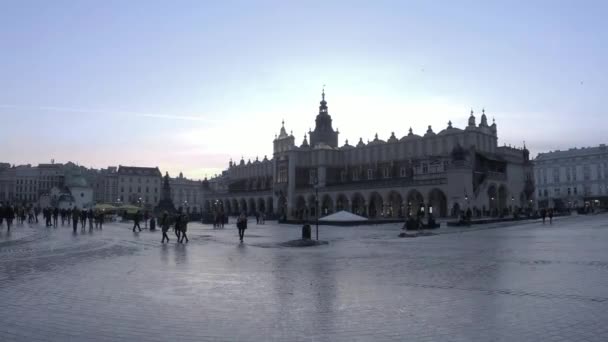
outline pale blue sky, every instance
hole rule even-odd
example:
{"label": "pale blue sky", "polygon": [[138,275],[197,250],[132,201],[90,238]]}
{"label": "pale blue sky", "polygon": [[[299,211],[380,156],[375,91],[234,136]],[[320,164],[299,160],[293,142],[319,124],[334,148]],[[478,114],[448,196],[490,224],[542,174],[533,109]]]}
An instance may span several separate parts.
{"label": "pale blue sky", "polygon": [[299,4],[289,1],[2,1],[0,9],[0,160],[17,164],[72,160],[88,166],[127,165],[158,166],[173,173],[183,170],[186,176],[197,177],[215,173],[227,165],[229,158],[240,159],[272,154],[272,141],[284,117],[288,130],[293,130],[299,144],[308,128],[313,126],[322,87],[325,83],[330,113],[341,132],[340,142],[372,139],[376,132],[385,140],[393,130],[401,138],[410,126],[421,134],[430,123],[437,132],[451,119],[456,126],[464,126],[471,108],[480,113],[484,106],[490,118],[496,117],[500,143],[520,145],[524,139],[534,154],[547,150],[604,143],[608,117],[605,103],[608,86],[608,1],[309,1]]}

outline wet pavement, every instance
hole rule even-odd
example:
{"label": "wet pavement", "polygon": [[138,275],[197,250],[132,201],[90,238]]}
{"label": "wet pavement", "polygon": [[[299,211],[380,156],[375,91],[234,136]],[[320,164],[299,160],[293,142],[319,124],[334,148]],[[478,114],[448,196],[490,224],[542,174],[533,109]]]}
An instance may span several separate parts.
{"label": "wet pavement", "polygon": [[231,224],[221,231],[200,223],[189,225],[190,243],[178,245],[172,232],[170,244],[160,245],[161,232],[132,233],[127,223],[105,224],[104,229],[73,233],[71,228],[13,227],[9,236],[4,225],[0,230],[0,341],[405,341],[606,341],[608,328],[608,215],[562,218],[551,225],[531,222],[509,227],[502,225],[468,228],[442,228],[439,235],[414,238],[398,238],[399,225],[355,227],[320,227],[320,236],[330,244],[304,248],[282,247],[280,243],[299,237],[299,227],[278,225],[270,222],[263,226],[250,225],[243,244],[239,244],[235,227]]}

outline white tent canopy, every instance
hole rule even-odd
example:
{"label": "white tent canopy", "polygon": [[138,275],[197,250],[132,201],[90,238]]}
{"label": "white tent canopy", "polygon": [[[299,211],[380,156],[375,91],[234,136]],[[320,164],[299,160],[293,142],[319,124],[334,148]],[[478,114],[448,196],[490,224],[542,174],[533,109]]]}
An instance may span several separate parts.
{"label": "white tent canopy", "polygon": [[342,222],[355,221],[364,221],[369,220],[366,218],[343,210],[333,214],[323,217],[318,220],[323,221],[338,221]]}

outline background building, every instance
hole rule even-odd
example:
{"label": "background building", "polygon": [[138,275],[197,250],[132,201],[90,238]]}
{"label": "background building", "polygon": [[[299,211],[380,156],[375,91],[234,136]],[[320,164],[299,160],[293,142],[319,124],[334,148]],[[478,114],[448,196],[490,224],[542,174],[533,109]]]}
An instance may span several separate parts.
{"label": "background building", "polygon": [[398,138],[393,132],[386,142],[375,135],[373,141],[365,143],[362,138],[354,147],[347,140],[343,146],[338,146],[338,132],[332,128],[332,119],[323,93],[313,131],[309,132],[310,145],[306,134],[301,145],[296,147],[294,135],[288,134],[283,124],[273,143],[273,158],[258,159],[234,163],[230,161],[228,169],[220,176],[210,180],[209,190],[205,192],[205,210],[211,210],[218,205],[231,214],[260,211],[284,217],[297,219],[315,217],[318,206],[320,216],[344,209],[371,218],[396,218],[420,211],[442,217],[457,215],[470,207],[477,215],[498,215],[533,207],[534,185],[529,150],[498,145],[497,124],[488,124],[484,109],[479,125],[472,110],[466,128],[453,127],[451,122],[436,134],[430,125],[423,136],[415,134],[411,128],[405,136]]}
{"label": "background building", "polygon": [[177,178],[169,178],[169,182],[171,191],[171,198],[176,208],[182,207],[187,212],[198,213],[202,211],[203,186],[201,181],[189,179],[185,178],[181,172]]}
{"label": "background building", "polygon": [[118,192],[118,197],[121,203],[128,203],[136,205],[140,205],[151,208],[158,204],[160,197],[161,180],[162,176],[158,167],[144,167],[124,166],[120,165],[116,173]]}
{"label": "background building", "polygon": [[604,143],[596,147],[578,148],[572,148],[565,151],[558,150],[539,154],[534,161],[534,173],[537,186],[537,197],[539,207],[553,207],[557,209],[585,207],[585,205],[608,207],[608,149]]}

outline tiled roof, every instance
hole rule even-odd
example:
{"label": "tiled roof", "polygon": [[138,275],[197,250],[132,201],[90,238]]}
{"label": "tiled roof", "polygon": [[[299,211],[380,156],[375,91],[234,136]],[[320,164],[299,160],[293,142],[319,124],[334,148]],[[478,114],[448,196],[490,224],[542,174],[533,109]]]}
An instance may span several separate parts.
{"label": "tiled roof", "polygon": [[147,176],[155,176],[160,177],[162,176],[160,171],[158,167],[142,167],[124,166],[120,165],[118,170],[118,174],[121,175]]}

